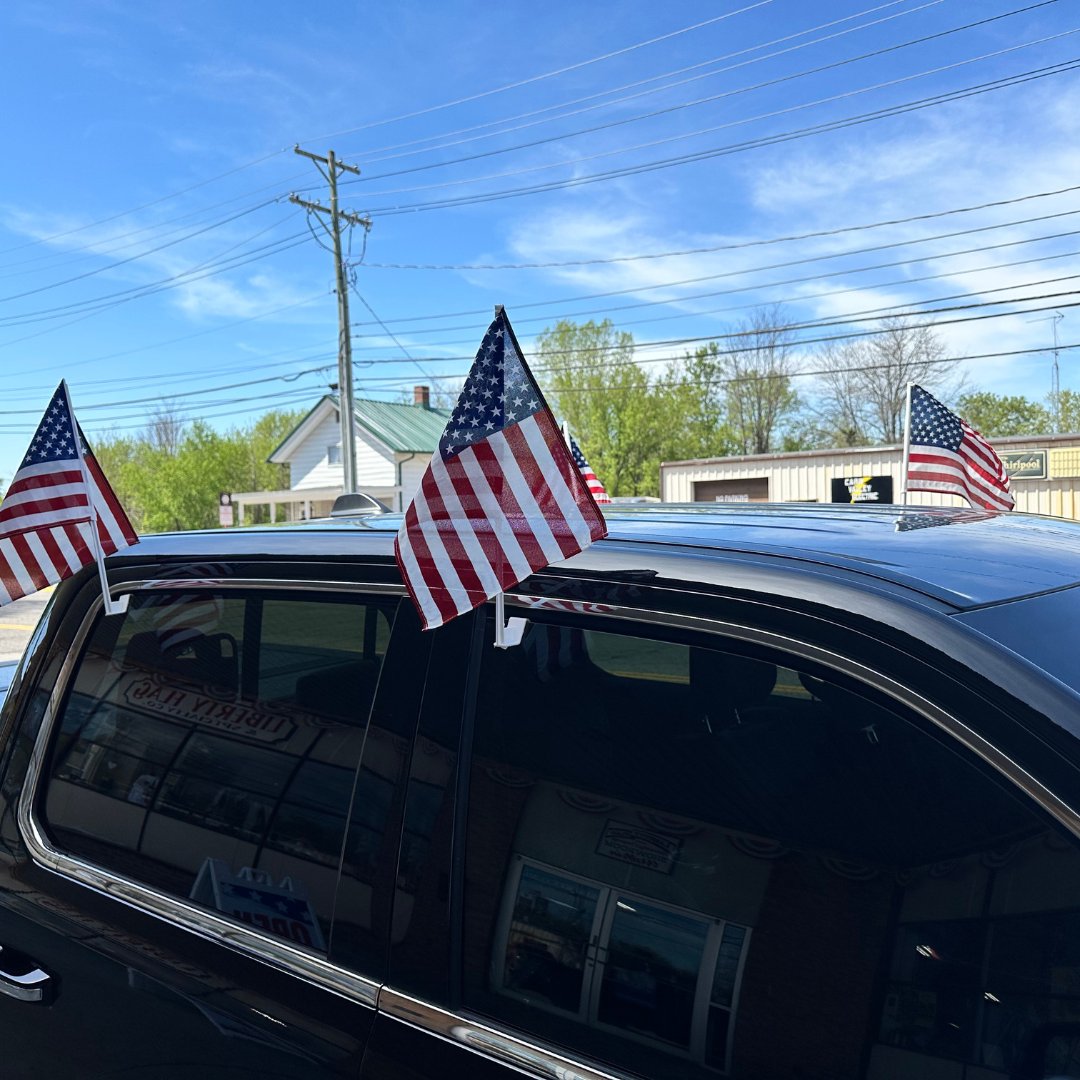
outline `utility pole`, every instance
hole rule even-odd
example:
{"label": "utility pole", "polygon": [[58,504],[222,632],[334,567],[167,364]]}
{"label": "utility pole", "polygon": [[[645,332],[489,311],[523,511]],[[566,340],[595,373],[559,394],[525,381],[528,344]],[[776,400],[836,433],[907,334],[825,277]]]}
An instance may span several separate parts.
{"label": "utility pole", "polygon": [[341,246],[341,222],[343,218],[350,226],[361,226],[366,230],[370,229],[371,219],[338,209],[337,179],[340,172],[346,171],[359,175],[360,171],[357,167],[337,160],[332,149],[325,158],[294,146],[294,152],[312,160],[329,183],[330,195],[330,207],[304,199],[294,193],[289,195],[290,201],[321,217],[328,216],[330,224],[327,230],[332,238],[339,323],[339,392],[344,493],[355,492],[357,485],[353,380],[348,296]]}

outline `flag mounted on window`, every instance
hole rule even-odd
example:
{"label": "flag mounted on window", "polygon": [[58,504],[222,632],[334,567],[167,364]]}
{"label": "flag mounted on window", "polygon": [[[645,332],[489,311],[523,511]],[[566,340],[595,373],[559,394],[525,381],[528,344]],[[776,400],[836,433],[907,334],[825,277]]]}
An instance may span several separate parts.
{"label": "flag mounted on window", "polygon": [[938,492],[963,496],[971,505],[990,510],[1011,510],[1014,506],[1008,476],[1001,460],[991,446],[980,434],[921,387],[910,384],[909,417],[905,441],[905,490]]}
{"label": "flag mounted on window", "polygon": [[395,540],[397,562],[426,629],[433,628],[484,603],[547,565],[571,557],[607,533],[604,519],[573,461],[552,414],[527,367],[505,312],[499,309],[482,342],[460,396]]}
{"label": "flag mounted on window", "polygon": [[563,433],[575,464],[582,476],[597,505],[610,504],[611,500],[604,486],[596,476],[580,448],[570,432],[568,427],[564,422]]}
{"label": "flag mounted on window", "polygon": [[103,557],[138,542],[138,538],[111,487],[98,466],[71,411],[66,384],[62,381],[35,433],[28,450],[0,505],[0,605],[65,579],[97,559],[104,583]]}

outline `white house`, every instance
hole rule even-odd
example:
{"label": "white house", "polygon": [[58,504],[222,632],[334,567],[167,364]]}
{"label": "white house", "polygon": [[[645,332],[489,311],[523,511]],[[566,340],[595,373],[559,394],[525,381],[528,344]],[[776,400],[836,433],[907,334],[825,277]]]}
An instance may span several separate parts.
{"label": "white house", "polygon": [[[357,489],[380,500],[392,509],[403,510],[411,500],[450,416],[450,411],[431,407],[428,386],[416,386],[413,405],[359,398],[354,401]],[[343,493],[343,473],[339,403],[337,396],[325,395],[267,459],[272,463],[289,465],[290,487],[284,490],[232,493],[237,525],[243,523],[245,506],[269,505],[272,520],[278,520],[277,508],[284,505],[286,521],[326,516],[337,496]]]}

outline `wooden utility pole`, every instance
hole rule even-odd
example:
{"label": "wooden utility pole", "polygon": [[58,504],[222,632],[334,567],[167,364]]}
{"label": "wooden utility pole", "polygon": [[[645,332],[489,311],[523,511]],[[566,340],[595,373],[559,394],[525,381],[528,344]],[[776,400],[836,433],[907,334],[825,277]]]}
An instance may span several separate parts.
{"label": "wooden utility pole", "polygon": [[353,380],[348,296],[341,244],[341,220],[345,221],[351,226],[362,226],[366,231],[371,225],[370,218],[338,209],[337,179],[340,172],[346,171],[359,175],[360,171],[357,167],[338,161],[332,149],[325,158],[294,146],[294,152],[312,160],[329,183],[330,203],[329,209],[319,203],[306,200],[295,194],[290,194],[290,201],[322,217],[329,217],[328,232],[332,238],[339,323],[339,374],[338,381],[341,429],[341,449],[344,474],[344,494],[356,491],[357,485]]}

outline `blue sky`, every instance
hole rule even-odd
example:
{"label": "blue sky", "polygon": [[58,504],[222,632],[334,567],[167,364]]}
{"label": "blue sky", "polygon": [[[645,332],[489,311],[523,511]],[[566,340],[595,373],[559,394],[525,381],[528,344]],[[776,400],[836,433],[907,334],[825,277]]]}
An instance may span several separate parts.
{"label": "blue sky", "polygon": [[678,356],[696,340],[726,333],[756,305],[782,301],[796,321],[845,320],[839,328],[802,332],[809,339],[869,326],[876,312],[963,308],[936,316],[948,350],[974,387],[1041,398],[1050,390],[1050,345],[1058,328],[1062,387],[1080,389],[1073,344],[1080,340],[1080,191],[1080,138],[1080,12],[1070,0],[1026,3],[991,0],[698,0],[483,5],[465,0],[377,5],[66,0],[15,0],[0,7],[0,94],[6,103],[0,206],[0,477],[10,478],[56,383],[65,377],[87,435],[138,431],[161,403],[220,426],[246,422],[270,407],[308,408],[336,378],[337,327],[331,255],[288,193],[326,202],[326,182],[293,144],[358,165],[361,177],[342,176],[341,206],[372,218],[370,235],[350,238],[355,285],[350,297],[357,394],[396,399],[416,384],[463,375],[498,302],[504,304],[524,345],[558,319],[608,318],[633,334],[644,360]]}

